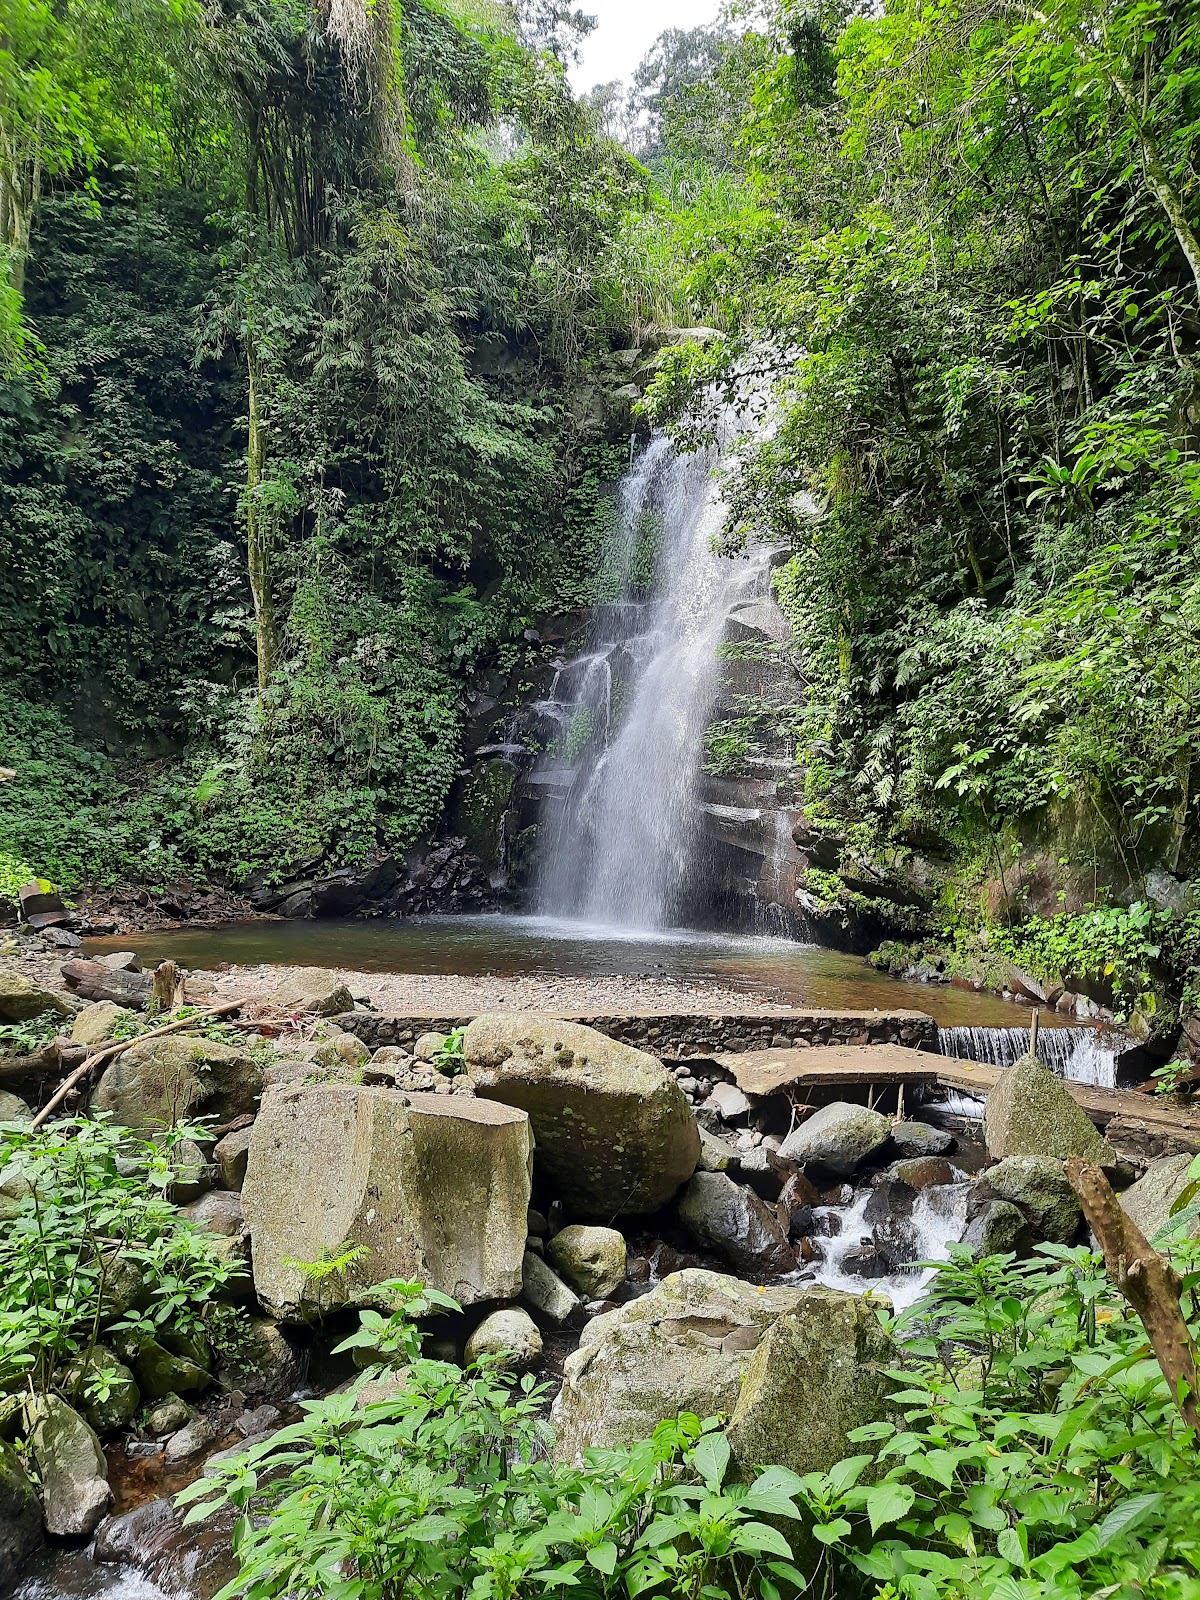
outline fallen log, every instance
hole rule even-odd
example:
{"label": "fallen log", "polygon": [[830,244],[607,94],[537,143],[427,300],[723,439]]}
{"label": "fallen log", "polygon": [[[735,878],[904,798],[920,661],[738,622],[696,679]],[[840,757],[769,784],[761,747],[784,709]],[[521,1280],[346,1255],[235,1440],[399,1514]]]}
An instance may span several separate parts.
{"label": "fallen log", "polygon": [[1186,1424],[1200,1434],[1200,1359],[1180,1304],[1180,1281],[1169,1261],[1155,1250],[1122,1207],[1100,1165],[1073,1156],[1066,1161],[1066,1175],[1080,1201],[1087,1220],[1103,1251],[1107,1273],[1141,1320],[1160,1367]]}
{"label": "fallen log", "polygon": [[243,1001],[233,1000],[192,1014],[141,1034],[135,1038],[105,1047],[90,1055],[72,1072],[33,1120],[32,1127],[36,1129],[47,1121],[52,1113],[66,1098],[73,1088],[100,1064],[111,1060],[134,1045],[156,1037],[193,1027],[199,1022],[221,1016],[238,1009]]}

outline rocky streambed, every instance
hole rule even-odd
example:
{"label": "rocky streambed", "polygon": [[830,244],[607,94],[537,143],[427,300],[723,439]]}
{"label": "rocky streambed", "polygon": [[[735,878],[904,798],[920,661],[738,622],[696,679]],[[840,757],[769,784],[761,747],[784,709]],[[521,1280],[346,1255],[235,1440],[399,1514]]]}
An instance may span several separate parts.
{"label": "rocky streambed", "polygon": [[[97,1591],[80,1577],[80,1551],[177,1594],[207,1599],[230,1575],[228,1521],[187,1530],[168,1496],[217,1457],[271,1435],[300,1396],[345,1380],[321,1358],[381,1280],[420,1280],[454,1298],[463,1310],[429,1325],[427,1347],[460,1363],[488,1352],[552,1380],[555,1450],[567,1460],[589,1446],[634,1443],[680,1410],[728,1414],[735,1456],[809,1471],[845,1454],[847,1431],[880,1413],[887,1348],[872,1301],[909,1302],[919,1294],[927,1262],[957,1241],[982,1254],[1081,1238],[1082,1217],[1061,1165],[1070,1153],[1117,1161],[1060,1081],[1032,1058],[1015,1064],[989,1098],[984,1136],[903,1114],[893,1090],[877,1089],[875,1103],[800,1101],[794,1093],[745,1094],[716,1061],[663,1059],[583,1025],[536,1013],[483,1014],[457,1039],[434,1034],[372,1049],[350,1029],[355,1004],[334,973],[308,972],[243,1005],[232,1040],[188,1024],[164,1037],[134,1037],[89,1084],[90,1105],[147,1140],[181,1115],[206,1119],[207,1134],[174,1151],[171,1197],[234,1271],[222,1299],[240,1310],[233,1339],[114,1331],[138,1292],[113,1259],[98,1348],[113,1380],[104,1401],[82,1401],[63,1373],[48,1396],[0,1394],[0,1587],[28,1584],[26,1600]],[[0,1018],[60,1012],[75,1049],[95,1051],[130,1029],[130,1008],[45,989],[16,971],[0,972]],[[1166,1214],[1187,1162],[1158,1162],[1125,1196],[1143,1227]],[[19,1160],[0,1171],[0,1205],[20,1206]],[[20,1121],[30,1108],[13,1096],[3,1113]]]}

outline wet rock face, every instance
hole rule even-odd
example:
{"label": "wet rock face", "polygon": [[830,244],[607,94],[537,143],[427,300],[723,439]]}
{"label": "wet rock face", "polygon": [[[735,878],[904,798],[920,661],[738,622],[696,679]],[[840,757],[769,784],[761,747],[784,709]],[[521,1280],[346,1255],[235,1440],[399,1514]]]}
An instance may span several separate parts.
{"label": "wet rock face", "polygon": [[[389,1089],[341,1084],[274,1090],[267,1095],[253,1129],[242,1201],[252,1239],[254,1282],[259,1302],[284,1320],[299,1321],[361,1296],[373,1284],[392,1277],[425,1282],[465,1304],[514,1298],[520,1293],[533,1146],[529,1120],[521,1110],[466,1096],[403,1094]],[[365,1251],[342,1272],[315,1285],[295,1263],[312,1262],[348,1247]]]}
{"label": "wet rock face", "polygon": [[24,1574],[25,1565],[42,1542],[43,1528],[41,1507],[36,1490],[16,1451],[11,1445],[0,1441],[0,1597],[10,1594]]}
{"label": "wet rock face", "polygon": [[496,1014],[477,1017],[465,1031],[464,1049],[468,1072],[479,1096],[525,1110],[533,1126],[539,1175],[560,1195],[571,1214],[587,1219],[649,1213],[664,1205],[694,1172],[701,1149],[694,1115],[676,1082],[653,1056],[618,1043],[588,1027],[537,1014]]}
{"label": "wet rock face", "polygon": [[677,1208],[680,1221],[698,1243],[725,1259],[736,1271],[754,1280],[778,1276],[794,1269],[797,1260],[777,1215],[749,1188],[736,1184],[724,1173],[697,1172],[681,1195]]}
{"label": "wet rock face", "polygon": [[154,1499],[118,1516],[108,1518],[97,1530],[94,1555],[98,1562],[118,1562],[133,1567],[169,1595],[187,1596],[191,1600],[209,1600],[237,1575],[237,1563],[232,1550],[232,1534],[239,1514],[232,1506],[223,1509],[201,1524],[185,1528],[182,1514],[169,1498]]}
{"label": "wet rock face", "polygon": [[749,1359],[727,1433],[735,1458],[746,1473],[756,1471],[765,1463],[778,1464],[800,1474],[826,1470],[855,1450],[848,1437],[852,1430],[883,1419],[893,1387],[885,1373],[894,1353],[873,1306],[862,1297],[815,1286],[803,1292],[795,1304],[773,1322]]}
{"label": "wet rock face", "polygon": [[588,1323],[578,1348],[565,1363],[563,1388],[553,1406],[551,1419],[556,1435],[554,1453],[559,1460],[576,1461],[584,1447],[630,1445],[649,1437],[658,1422],[687,1410],[703,1416],[734,1410],[749,1357],[774,1319],[798,1303],[806,1291],[788,1287],[755,1288],[727,1275],[691,1268],[667,1277],[647,1294]]}
{"label": "wet rock face", "polygon": [[998,1160],[1011,1156],[1050,1156],[1061,1162],[1073,1155],[1105,1164],[1115,1164],[1116,1156],[1062,1082],[1033,1056],[1028,1054],[1006,1070],[987,1098],[984,1122],[985,1139],[989,1153]]}
{"label": "wet rock face", "polygon": [[837,1176],[847,1177],[854,1174],[862,1164],[886,1144],[891,1134],[891,1125],[887,1117],[863,1106],[845,1102],[834,1102],[823,1107],[791,1133],[781,1147],[779,1154],[785,1160],[804,1165],[812,1164]]}

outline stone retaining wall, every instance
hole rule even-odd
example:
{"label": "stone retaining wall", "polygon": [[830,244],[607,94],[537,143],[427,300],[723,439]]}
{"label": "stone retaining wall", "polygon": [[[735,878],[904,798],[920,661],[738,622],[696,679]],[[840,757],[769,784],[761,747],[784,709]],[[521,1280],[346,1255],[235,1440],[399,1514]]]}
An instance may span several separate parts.
{"label": "stone retaining wall", "polygon": [[[675,1059],[771,1048],[777,1049],[832,1044],[857,1045],[895,1043],[937,1052],[937,1026],[932,1017],[916,1011],[873,1011],[782,1010],[771,1013],[734,1013],[724,1014],[674,1013],[611,1015],[572,1015],[563,1019],[585,1024],[618,1041]],[[388,1044],[411,1047],[420,1034],[431,1031],[448,1032],[473,1020],[469,1014],[449,1017],[387,1015],[357,1011],[332,1019],[342,1028],[357,1035],[372,1050]]]}

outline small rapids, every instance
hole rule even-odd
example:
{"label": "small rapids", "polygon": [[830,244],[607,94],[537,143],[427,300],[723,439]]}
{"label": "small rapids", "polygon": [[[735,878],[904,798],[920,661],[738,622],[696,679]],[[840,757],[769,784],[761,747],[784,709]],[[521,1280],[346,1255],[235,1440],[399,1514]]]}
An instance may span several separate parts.
{"label": "small rapids", "polygon": [[850,1257],[874,1249],[874,1229],[864,1214],[874,1191],[870,1187],[857,1192],[848,1205],[819,1207],[814,1214],[820,1228],[833,1230],[813,1240],[819,1254],[812,1280],[831,1289],[857,1294],[874,1292],[886,1295],[897,1312],[917,1302],[932,1276],[932,1268],[922,1268],[918,1263],[947,1261],[950,1245],[957,1242],[964,1232],[972,1183],[965,1181],[923,1189],[916,1197],[911,1214],[912,1262],[879,1276],[848,1270]]}
{"label": "small rapids", "polygon": [[[1038,1054],[1041,1061],[1060,1077],[1072,1082],[1105,1088],[1116,1088],[1116,1060],[1120,1043],[1113,1036],[1096,1027],[1043,1028],[1038,1035]],[[939,1048],[942,1055],[950,1058],[982,1062],[1000,1068],[1007,1068],[1028,1051],[1029,1034],[1025,1028],[1015,1027],[957,1026],[939,1028]]]}

